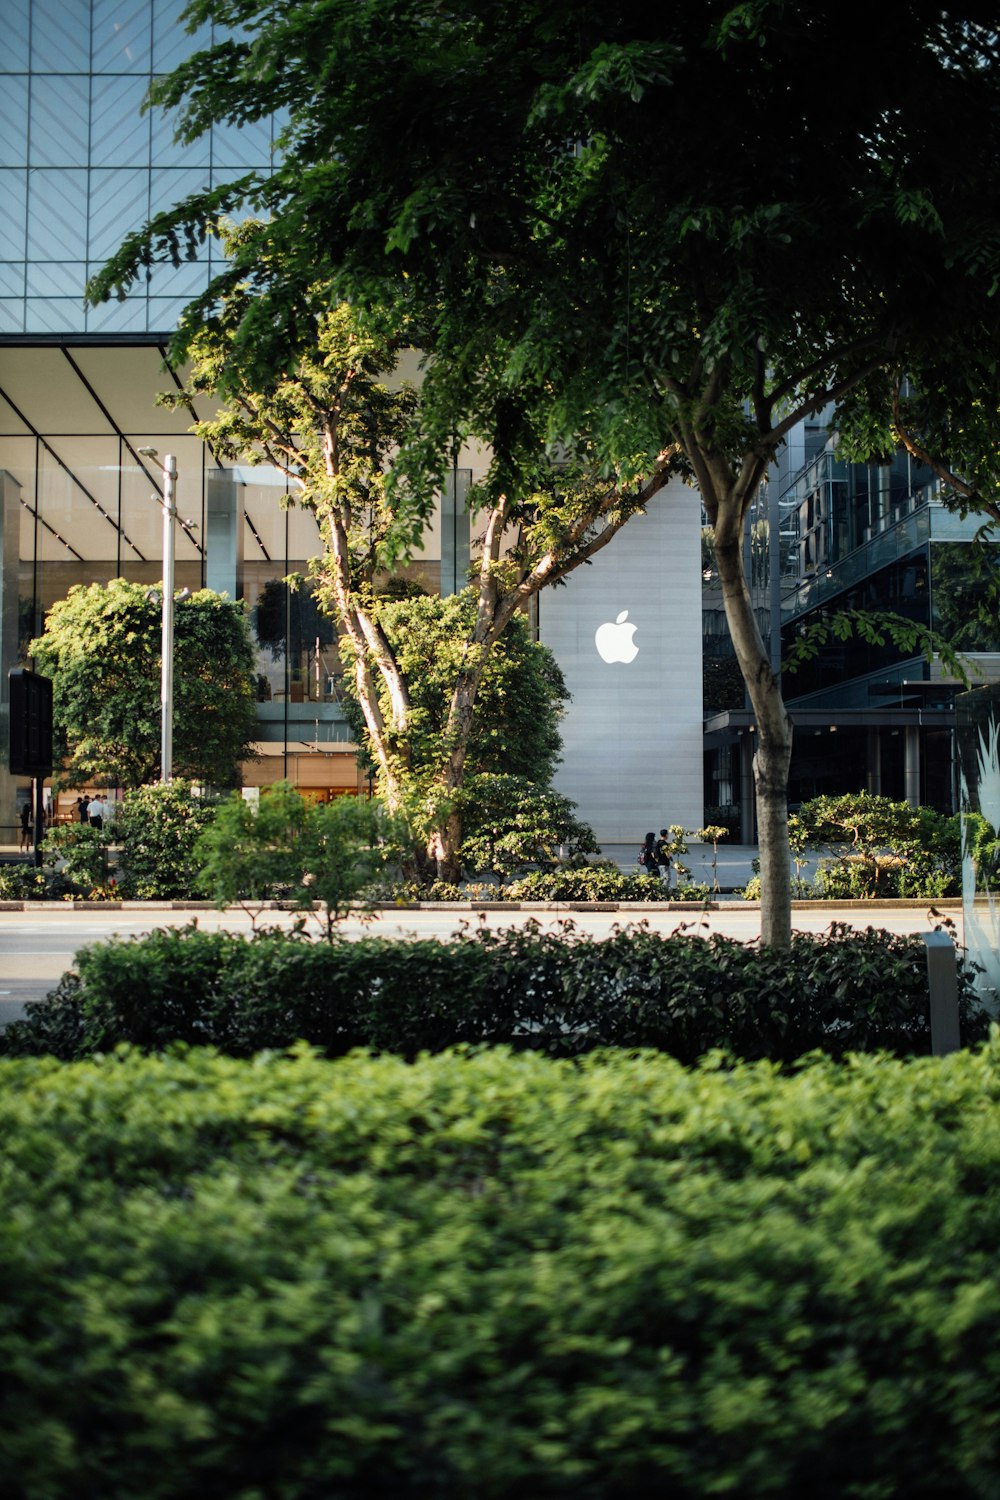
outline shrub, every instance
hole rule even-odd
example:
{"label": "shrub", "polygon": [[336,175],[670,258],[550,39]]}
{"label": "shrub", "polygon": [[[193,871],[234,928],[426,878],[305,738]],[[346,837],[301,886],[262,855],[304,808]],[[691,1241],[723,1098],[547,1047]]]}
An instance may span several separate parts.
{"label": "shrub", "polygon": [[1000,1464],[1000,1293],[994,1271],[1000,1224],[999,1045],[977,1054],[903,1064],[880,1056],[839,1068],[816,1060],[791,1078],[766,1065],[690,1071],[649,1053],[566,1063],[501,1053],[420,1060],[262,1056],[251,1066],[200,1051],[153,1060],[130,1054],[64,1068],[42,1061],[0,1063],[0,1260],[3,1276],[0,1490],[11,1500],[113,1496],[385,1500],[762,1496],[785,1500],[904,1495],[913,1500],[989,1500]]}
{"label": "shrub", "polygon": [[[560,1055],[579,1055],[601,1047],[653,1047],[689,1063],[716,1047],[742,1057],[791,1061],[816,1048],[840,1057],[851,1051],[885,1049],[904,1056],[930,1051],[926,948],[921,939],[835,928],[825,937],[797,934],[788,953],[715,936],[661,935],[629,927],[604,940],[590,939],[563,922],[558,930],[483,931],[448,942],[368,939],[320,944],[272,930],[247,938],[189,928],[91,945],[77,954],[78,976],[0,1034],[0,1050],[12,1055],[51,1051],[61,1057],[79,1057],[126,1042],[157,1050],[177,1042],[210,1044],[241,1057],[304,1039],[336,1057],[359,1045],[411,1056],[461,1043],[514,1045]],[[967,1045],[985,1033],[969,973],[961,971],[962,1033]]]}
{"label": "shrub", "polygon": [[873,899],[880,896],[934,899],[960,892],[961,852],[960,819],[877,795],[862,793],[816,798],[802,805],[797,822],[810,845],[832,847],[836,857],[822,862],[816,880],[818,895],[829,898]]}
{"label": "shrub", "polygon": [[58,862],[63,877],[70,890],[85,896],[109,895],[109,847],[112,837],[110,830],[97,828],[87,824],[72,823],[55,826],[46,831],[43,844],[43,855],[46,865],[54,872]]}
{"label": "shrub", "polygon": [[32,864],[18,864],[0,868],[0,900],[56,900],[72,894],[70,886],[62,873],[52,870],[39,869]]}
{"label": "shrub", "polygon": [[463,869],[474,875],[491,874],[503,879],[533,865],[550,866],[558,862],[560,847],[572,858],[600,852],[592,829],[575,816],[576,804],[550,788],[537,785],[524,776],[495,773],[467,776],[460,800],[463,820],[463,837],[459,858]]}
{"label": "shrub", "polygon": [[116,819],[115,834],[121,845],[119,868],[123,894],[140,899],[188,899],[197,895],[198,864],[194,853],[199,835],[213,816],[213,806],[182,782],[144,786],[128,793]]}
{"label": "shrub", "polygon": [[681,884],[672,888],[659,880],[644,874],[625,874],[614,864],[604,862],[579,866],[561,866],[553,870],[531,872],[505,889],[511,900],[592,901],[630,901],[653,902],[682,900],[696,902],[709,900],[709,891],[706,885]]}
{"label": "shrub", "polygon": [[393,824],[380,803],[345,796],[328,803],[309,802],[290,784],[282,781],[262,794],[257,808],[236,794],[223,803],[198,840],[194,856],[200,866],[199,883],[221,908],[236,901],[257,908],[268,896],[281,895],[294,907],[311,913],[316,906],[322,911],[325,934],[330,940],[335,922],[343,916],[392,853]]}

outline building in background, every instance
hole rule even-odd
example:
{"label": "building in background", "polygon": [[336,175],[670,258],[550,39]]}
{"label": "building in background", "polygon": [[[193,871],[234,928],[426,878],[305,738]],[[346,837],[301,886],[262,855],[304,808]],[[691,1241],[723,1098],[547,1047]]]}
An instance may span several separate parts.
{"label": "building in background", "polygon": [[[976,545],[981,518],[961,518],[941,505],[939,483],[932,472],[902,451],[884,464],[855,464],[840,456],[836,435],[818,420],[795,430],[753,512],[746,540],[747,562],[759,621],[777,668],[798,635],[846,610],[889,612],[938,633],[965,658],[970,676],[985,683],[1000,679],[1000,624],[981,609],[1000,561],[994,544]],[[892,644],[873,645],[855,636],[823,644],[814,658],[783,677],[783,692],[795,726],[789,797],[792,807],[820,794],[866,791],[947,811],[959,810],[955,746],[955,696],[963,688],[939,663]],[[719,634],[717,588],[710,556],[704,567],[706,797],[720,805],[748,842],[753,838],[752,796],[749,783],[754,727],[727,639]]]}
{"label": "building in background", "polygon": [[[139,112],[151,79],[212,40],[208,30],[189,37],[179,23],[183,0],[5,0],[0,84],[0,745],[6,745],[7,675],[43,624],[45,612],[73,586],[118,577],[154,584],[162,573],[160,469],[142,448],[177,456],[177,474],[176,588],[210,587],[247,601],[258,644],[258,757],[244,768],[251,786],[287,777],[318,796],[367,792],[340,705],[334,629],[305,590],[291,592],[284,582],[322,549],[312,515],[283,505],[285,481],[266,470],[223,467],[188,429],[193,416],[157,407],[156,394],[178,382],[165,363],[166,344],[180,312],[219,266],[216,242],[195,245],[181,266],[156,266],[143,286],[123,302],[85,309],[83,288],[131,228],[197,189],[273,163],[274,123],[213,130],[192,146],[177,146],[162,114]],[[540,637],[555,650],[574,694],[563,728],[566,747],[559,783],[606,842],[638,841],[647,827],[702,822],[697,498],[686,490],[631,524],[566,588],[541,596]],[[462,453],[410,575],[429,591],[461,588],[474,544],[463,502],[479,459]],[[596,629],[625,610],[636,625],[634,661],[604,662],[595,646]],[[12,842],[19,785],[0,768],[0,843]]]}

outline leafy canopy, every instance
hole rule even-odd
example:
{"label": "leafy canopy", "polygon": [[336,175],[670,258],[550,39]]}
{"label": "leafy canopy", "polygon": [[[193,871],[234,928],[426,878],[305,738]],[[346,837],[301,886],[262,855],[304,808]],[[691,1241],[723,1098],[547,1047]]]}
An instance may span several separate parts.
{"label": "leafy canopy", "polygon": [[[134,789],[159,776],[161,720],[160,707],[161,603],[145,585],[118,578],[105,585],[75,586],[49,610],[43,635],[28,646],[39,671],[53,678],[54,749],[61,762],[59,784],[73,786],[99,780]],[[205,589],[175,604],[173,767],[178,777],[224,787],[239,784],[238,762],[250,754],[255,725],[254,656],[244,607]]]}
{"label": "leafy canopy", "polygon": [[[885,445],[894,423],[895,374],[907,370],[919,395],[901,416],[966,466],[983,489],[998,476],[996,399],[1000,249],[989,207],[997,185],[1000,82],[995,6],[976,0],[949,9],[925,0],[891,0],[866,14],[863,43],[832,0],[793,9],[780,0],[691,0],[651,13],[646,4],[536,0],[508,9],[475,0],[457,10],[414,0],[194,0],[187,10],[191,28],[210,20],[237,33],[153,84],[153,101],[179,110],[180,136],[191,141],[216,120],[244,123],[284,110],[288,119],[276,172],[196,194],[131,237],[92,285],[98,299],[128,284],[152,258],[181,255],[226,212],[249,205],[261,218],[245,235],[222,282],[249,288],[233,367],[281,365],[312,331],[301,315],[302,292],[322,269],[357,306],[412,307],[434,360],[427,395],[446,421],[497,426],[498,396],[541,412],[550,437],[590,433],[607,465],[646,473],[669,442],[679,444],[678,462],[707,487],[710,452],[738,466],[763,462],[795,416],[833,398],[855,443],[871,451]],[[215,304],[215,290],[189,311],[179,343],[189,342]]]}
{"label": "leafy canopy", "polygon": [[[486,665],[477,697],[467,759],[469,772],[507,773],[547,787],[561,757],[559,722],[569,695],[561,670],[548,648],[533,639],[527,619],[515,615],[486,657]],[[429,596],[379,600],[375,613],[407,685],[410,705],[406,736],[409,765],[416,780],[434,773],[448,747],[444,743],[451,695],[458,672],[478,648],[469,642],[478,604],[472,588],[447,597]],[[365,728],[355,701],[350,697],[346,706],[353,728],[361,739]],[[388,692],[383,682],[379,691],[386,719],[389,715]],[[350,695],[351,677],[346,674],[343,688]]]}

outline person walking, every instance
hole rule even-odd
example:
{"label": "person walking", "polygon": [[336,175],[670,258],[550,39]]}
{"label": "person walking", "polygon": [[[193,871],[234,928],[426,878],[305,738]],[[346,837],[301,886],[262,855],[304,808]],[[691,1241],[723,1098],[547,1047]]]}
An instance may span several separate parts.
{"label": "person walking", "polygon": [[32,826],[32,815],[30,802],[24,802],[21,807],[19,815],[21,828],[20,845],[20,850],[29,850],[31,846]]}
{"label": "person walking", "polygon": [[89,821],[88,800],[86,796],[81,794],[77,799],[76,806],[78,820],[80,824],[87,824]]}
{"label": "person walking", "polygon": [[660,875],[660,868],[656,857],[655,836],[652,830],[646,834],[638,856],[638,862],[648,876],[659,879]]}
{"label": "person walking", "polygon": [[668,829],[661,828],[654,846],[655,857],[664,875],[666,884],[669,889],[672,857],[670,850],[670,835]]}
{"label": "person walking", "polygon": [[99,831],[103,826],[104,805],[98,794],[95,793],[88,806],[89,823]]}

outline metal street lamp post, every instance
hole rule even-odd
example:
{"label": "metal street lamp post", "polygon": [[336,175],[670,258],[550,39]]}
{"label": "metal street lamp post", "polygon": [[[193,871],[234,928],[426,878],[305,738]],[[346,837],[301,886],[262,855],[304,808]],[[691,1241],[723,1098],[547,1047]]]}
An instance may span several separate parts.
{"label": "metal street lamp post", "polygon": [[[163,582],[161,648],[161,784],[168,784],[172,778],[173,665],[174,643],[174,572],[177,468],[175,456],[167,454],[162,465],[163,482],[162,497],[153,497],[162,507],[163,531]],[[157,458],[157,449],[140,447],[139,454]]]}

